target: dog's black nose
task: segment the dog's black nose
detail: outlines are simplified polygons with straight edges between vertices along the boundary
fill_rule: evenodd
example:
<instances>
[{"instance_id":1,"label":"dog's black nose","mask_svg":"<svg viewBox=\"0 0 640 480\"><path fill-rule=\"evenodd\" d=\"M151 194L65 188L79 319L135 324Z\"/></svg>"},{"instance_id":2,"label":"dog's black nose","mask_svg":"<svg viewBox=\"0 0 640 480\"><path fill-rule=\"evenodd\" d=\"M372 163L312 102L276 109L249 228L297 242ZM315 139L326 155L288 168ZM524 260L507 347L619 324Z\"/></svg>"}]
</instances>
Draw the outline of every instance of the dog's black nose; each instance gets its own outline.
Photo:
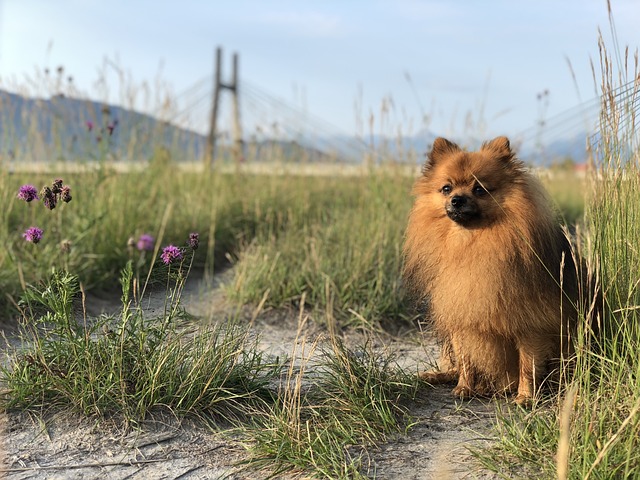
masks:
<instances>
[{"instance_id":1,"label":"dog's black nose","mask_svg":"<svg viewBox=\"0 0 640 480\"><path fill-rule=\"evenodd\" d=\"M465 205L468 199L464 196L457 195L453 197L452 197L450 202L453 207L457 208L461 207Z\"/></svg>"}]
</instances>

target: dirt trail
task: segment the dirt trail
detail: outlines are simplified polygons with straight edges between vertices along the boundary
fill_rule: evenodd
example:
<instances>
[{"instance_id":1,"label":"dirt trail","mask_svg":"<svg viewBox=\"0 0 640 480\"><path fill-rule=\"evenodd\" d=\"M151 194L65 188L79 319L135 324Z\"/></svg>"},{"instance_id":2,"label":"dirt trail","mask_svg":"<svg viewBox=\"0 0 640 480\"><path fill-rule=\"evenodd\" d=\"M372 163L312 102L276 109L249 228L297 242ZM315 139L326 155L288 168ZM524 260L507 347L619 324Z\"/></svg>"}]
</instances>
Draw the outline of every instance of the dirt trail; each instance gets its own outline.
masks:
<instances>
[{"instance_id":1,"label":"dirt trail","mask_svg":"<svg viewBox=\"0 0 640 480\"><path fill-rule=\"evenodd\" d=\"M210 430L190 420L181 420L165 415L159 415L146 421L142 429L126 433L116 427L77 415L63 414L37 416L13 412L0 416L0 471L0 478L45 480L56 479L126 479L145 480L176 479L197 480L227 478L241 480L265 477L265 473L245 470L237 464L248 456L242 442L222 427L217 431ZM416 423L406 434L399 435L373 452L370 472L375 478L411 480L426 479L492 478L495 476L479 472L466 447L485 442L495 415L495 403L476 400L469 402L455 401L449 394L450 386L424 388L409 412ZM273 355L291 355L297 340L297 314L284 312L268 312L257 317L252 328L259 336L261 348ZM213 319L226 308L223 294L219 286L222 276L209 288L198 278L188 281L181 301L189 312L203 319ZM433 340L426 334L421 344L414 338L389 338L379 342L376 348L390 348L397 352L405 367L416 369L436 357L437 348ZM92 315L116 311L119 305L115 298L90 296L87 300L87 312ZM163 313L164 299L161 293L152 294L144 306L150 315ZM304 330L308 342L327 337L322 330L308 324ZM358 334L347 336L347 342L358 342Z\"/></svg>"}]
</instances>

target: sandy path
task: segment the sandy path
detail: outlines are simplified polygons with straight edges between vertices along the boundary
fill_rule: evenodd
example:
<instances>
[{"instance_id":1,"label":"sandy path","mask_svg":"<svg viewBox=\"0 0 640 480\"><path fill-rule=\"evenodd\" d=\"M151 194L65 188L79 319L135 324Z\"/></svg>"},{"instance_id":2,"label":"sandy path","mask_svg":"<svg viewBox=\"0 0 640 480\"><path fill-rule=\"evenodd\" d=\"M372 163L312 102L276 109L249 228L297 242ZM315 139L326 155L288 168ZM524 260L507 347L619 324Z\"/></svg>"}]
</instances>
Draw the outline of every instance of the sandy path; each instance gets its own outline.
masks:
<instances>
[{"instance_id":1,"label":"sandy path","mask_svg":"<svg viewBox=\"0 0 640 480\"><path fill-rule=\"evenodd\" d=\"M253 479L268 476L263 472L241 470L237 463L247 458L245 445L222 427L216 432L190 421L161 415L147 421L142 429L126 433L113 426L71 414L44 415L42 419L25 413L8 413L0 417L0 467L8 479L149 479ZM465 446L485 441L495 414L494 403L477 401L457 402L449 395L450 387L443 386L424 389L409 411L416 423L406 434L399 435L373 452L370 476L380 479L428 479L495 478L479 472ZM268 312L258 316L252 328L259 335L261 348L272 355L291 355L297 339L297 313ZM198 279L189 280L182 297L183 304L189 312L204 319L214 319L225 307L224 297L219 285L224 275L208 288ZM405 367L414 368L435 357L437 349L433 340L426 334L421 345L413 339L390 338L379 341L378 348L391 348L399 353ZM116 300L91 296L86 303L90 314L113 311L119 307ZM161 294L153 294L145 305L150 314L161 314L164 300ZM308 342L327 337L322 330L308 325L304 330ZM358 342L358 334L347 337L347 342Z\"/></svg>"}]
</instances>

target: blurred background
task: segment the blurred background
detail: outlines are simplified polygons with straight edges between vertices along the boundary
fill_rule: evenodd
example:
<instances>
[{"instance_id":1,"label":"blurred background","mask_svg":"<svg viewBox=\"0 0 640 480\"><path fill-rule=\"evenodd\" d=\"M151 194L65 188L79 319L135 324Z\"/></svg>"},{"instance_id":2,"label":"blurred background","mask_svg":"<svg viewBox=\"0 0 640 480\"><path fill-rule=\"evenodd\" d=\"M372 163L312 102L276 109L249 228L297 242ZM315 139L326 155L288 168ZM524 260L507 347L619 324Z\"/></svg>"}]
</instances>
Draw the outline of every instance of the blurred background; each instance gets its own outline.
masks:
<instances>
[{"instance_id":1,"label":"blurred background","mask_svg":"<svg viewBox=\"0 0 640 480\"><path fill-rule=\"evenodd\" d=\"M498 135L509 135L524 159L535 165L582 164L586 158L586 139L595 132L600 106L598 97L599 45L598 30L605 41L638 45L640 8L634 0L569 0L564 2L458 1L297 1L175 2L158 1L0 0L0 159L15 166L52 160L138 162L147 160L162 147L175 161L208 161L211 154L220 161L375 162L421 162L433 138L444 135L470 147ZM216 50L221 48L216 125L212 132L212 112L216 87ZM233 53L237 59L237 79L233 79Z\"/></svg>"}]
</instances>

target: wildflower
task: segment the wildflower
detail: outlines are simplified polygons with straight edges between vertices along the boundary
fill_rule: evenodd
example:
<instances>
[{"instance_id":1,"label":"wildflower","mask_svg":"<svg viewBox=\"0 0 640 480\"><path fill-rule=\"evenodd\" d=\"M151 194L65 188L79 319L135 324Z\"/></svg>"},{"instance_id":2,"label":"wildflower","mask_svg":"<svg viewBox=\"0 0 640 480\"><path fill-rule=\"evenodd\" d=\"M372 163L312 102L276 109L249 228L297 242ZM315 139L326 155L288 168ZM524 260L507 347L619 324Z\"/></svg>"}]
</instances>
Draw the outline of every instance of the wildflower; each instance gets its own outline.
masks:
<instances>
[{"instance_id":1,"label":"wildflower","mask_svg":"<svg viewBox=\"0 0 640 480\"><path fill-rule=\"evenodd\" d=\"M42 238L43 232L43 230L37 227L30 227L23 233L23 237L24 237L26 241L31 242L35 244L39 243Z\"/></svg>"},{"instance_id":2,"label":"wildflower","mask_svg":"<svg viewBox=\"0 0 640 480\"><path fill-rule=\"evenodd\" d=\"M72 200L72 197L70 193L70 187L66 185L61 187L61 198L63 202L68 203Z\"/></svg>"},{"instance_id":3,"label":"wildflower","mask_svg":"<svg viewBox=\"0 0 640 480\"><path fill-rule=\"evenodd\" d=\"M107 125L107 129L109 136L112 136L116 126L116 124L115 122Z\"/></svg>"},{"instance_id":4,"label":"wildflower","mask_svg":"<svg viewBox=\"0 0 640 480\"><path fill-rule=\"evenodd\" d=\"M155 245L155 241L154 237L148 234L142 234L137 241L136 246L139 251L152 251Z\"/></svg>"},{"instance_id":5,"label":"wildflower","mask_svg":"<svg viewBox=\"0 0 640 480\"><path fill-rule=\"evenodd\" d=\"M22 200L29 202L39 199L36 187L35 186L27 184L20 187L17 197Z\"/></svg>"},{"instance_id":6,"label":"wildflower","mask_svg":"<svg viewBox=\"0 0 640 480\"><path fill-rule=\"evenodd\" d=\"M88 131L91 132L93 130L94 126L93 122L91 121L86 121L86 126Z\"/></svg>"},{"instance_id":7,"label":"wildflower","mask_svg":"<svg viewBox=\"0 0 640 480\"><path fill-rule=\"evenodd\" d=\"M55 179L52 183L52 188L51 188L53 195L61 193L63 186L63 180L61 179Z\"/></svg>"},{"instance_id":8,"label":"wildflower","mask_svg":"<svg viewBox=\"0 0 640 480\"><path fill-rule=\"evenodd\" d=\"M43 198L43 202L46 208L52 210L56 207L57 201L56 197L53 192L52 189L46 186L41 190L40 194Z\"/></svg>"},{"instance_id":9,"label":"wildflower","mask_svg":"<svg viewBox=\"0 0 640 480\"><path fill-rule=\"evenodd\" d=\"M194 232L189 234L188 246L193 250L197 250L199 245L199 234Z\"/></svg>"},{"instance_id":10,"label":"wildflower","mask_svg":"<svg viewBox=\"0 0 640 480\"><path fill-rule=\"evenodd\" d=\"M173 245L169 245L164 248L161 257L162 261L167 265L170 265L175 262L182 259L182 251L177 247Z\"/></svg>"}]
</instances>

